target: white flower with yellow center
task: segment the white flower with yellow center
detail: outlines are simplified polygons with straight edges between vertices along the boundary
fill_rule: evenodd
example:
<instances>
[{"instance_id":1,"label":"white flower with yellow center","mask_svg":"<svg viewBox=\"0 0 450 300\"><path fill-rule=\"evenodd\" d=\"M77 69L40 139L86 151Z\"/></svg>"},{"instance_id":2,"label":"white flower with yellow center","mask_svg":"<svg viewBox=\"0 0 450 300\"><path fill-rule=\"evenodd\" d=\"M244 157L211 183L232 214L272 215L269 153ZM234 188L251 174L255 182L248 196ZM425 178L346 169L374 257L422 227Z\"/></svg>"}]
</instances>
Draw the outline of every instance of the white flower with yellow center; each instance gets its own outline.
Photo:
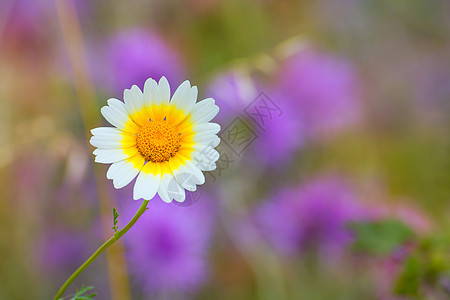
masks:
<instances>
[{"instance_id":1,"label":"white flower with yellow center","mask_svg":"<svg viewBox=\"0 0 450 300\"><path fill-rule=\"evenodd\" d=\"M109 99L106 106L102 107L101 112L105 119L115 127L101 127L91 130L92 136L90 143L97 148L94 152L96 162L108 164L112 163L108 170L106 175L108 179L112 179L114 187L118 189L127 185L137 176L133 196L135 200L141 199L150 200L158 193L162 200L169 203L173 200L180 202L185 201L185 190L193 191L206 180L202 172L215 170L219 154L214 148L221 142L217 134L220 130L220 125L209 122L217 115L219 108L211 97L196 103L198 91L196 86L191 87L190 82L186 81L179 86L171 98L169 84L166 78L162 77L158 83L150 77L145 83L143 92L135 85L124 91L124 102L116 99Z\"/></svg>"}]
</instances>

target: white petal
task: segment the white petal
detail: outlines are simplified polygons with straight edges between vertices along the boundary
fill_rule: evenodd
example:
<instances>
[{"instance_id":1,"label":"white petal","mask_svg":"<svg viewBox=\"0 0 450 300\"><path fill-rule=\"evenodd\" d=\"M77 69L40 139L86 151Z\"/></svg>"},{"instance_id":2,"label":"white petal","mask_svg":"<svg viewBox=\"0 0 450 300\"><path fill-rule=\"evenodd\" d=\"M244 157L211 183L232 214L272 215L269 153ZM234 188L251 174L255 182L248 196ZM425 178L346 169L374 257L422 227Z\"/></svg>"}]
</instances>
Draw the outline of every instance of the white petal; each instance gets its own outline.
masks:
<instances>
[{"instance_id":1,"label":"white petal","mask_svg":"<svg viewBox=\"0 0 450 300\"><path fill-rule=\"evenodd\" d=\"M136 85L132 85L131 89L125 89L124 92L124 100L126 108L129 113L133 113L136 111L140 111L144 105L143 93L142 92Z\"/></svg>"},{"instance_id":2,"label":"white petal","mask_svg":"<svg viewBox=\"0 0 450 300\"><path fill-rule=\"evenodd\" d=\"M157 99L158 91L158 85L156 81L151 78L150 78L148 79L147 79L144 85L144 104L148 107L149 107L153 104L159 104L161 103L156 103Z\"/></svg>"},{"instance_id":3,"label":"white petal","mask_svg":"<svg viewBox=\"0 0 450 300\"><path fill-rule=\"evenodd\" d=\"M216 163L213 163L209 165L202 166L201 170L204 171L212 171L216 169L217 167Z\"/></svg>"},{"instance_id":4,"label":"white petal","mask_svg":"<svg viewBox=\"0 0 450 300\"><path fill-rule=\"evenodd\" d=\"M172 198L179 202L183 202L185 199L185 193L184 188L181 187L178 183L174 176L170 173L165 173L162 177L160 186L158 192L159 195L164 202L168 203L172 202Z\"/></svg>"},{"instance_id":5,"label":"white petal","mask_svg":"<svg viewBox=\"0 0 450 300\"><path fill-rule=\"evenodd\" d=\"M203 100L196 103L193 108L191 112L191 121L194 123L203 123L208 122L214 118L217 114L219 112L219 108L215 103L214 99L210 98L208 98Z\"/></svg>"},{"instance_id":6,"label":"white petal","mask_svg":"<svg viewBox=\"0 0 450 300\"><path fill-rule=\"evenodd\" d=\"M136 137L133 135L124 132L116 128L110 127L101 127L90 130L93 135L90 140L90 143L95 147L103 149L115 149L128 148L132 147L136 145Z\"/></svg>"},{"instance_id":7,"label":"white petal","mask_svg":"<svg viewBox=\"0 0 450 300\"><path fill-rule=\"evenodd\" d=\"M145 164L137 179L134 188L133 196L134 200L144 199L145 200L151 200L156 194L159 188L161 180L161 174L154 174L145 172L146 165Z\"/></svg>"},{"instance_id":8,"label":"white petal","mask_svg":"<svg viewBox=\"0 0 450 300\"><path fill-rule=\"evenodd\" d=\"M185 191L185 189L178 185L178 189L179 189L177 193L173 193L173 197L175 201L180 202L184 202L186 198Z\"/></svg>"},{"instance_id":9,"label":"white petal","mask_svg":"<svg viewBox=\"0 0 450 300\"><path fill-rule=\"evenodd\" d=\"M109 168L107 172L107 178L113 180L113 184L116 189L122 188L131 182L137 175L144 164L144 160L142 159L142 166L136 166L132 163L125 160L113 163Z\"/></svg>"},{"instance_id":10,"label":"white petal","mask_svg":"<svg viewBox=\"0 0 450 300\"><path fill-rule=\"evenodd\" d=\"M187 79L178 87L171 99L170 105L174 105L178 109L184 111L185 115L189 114L194 106L197 99L198 91L197 86L191 87L190 83Z\"/></svg>"},{"instance_id":11,"label":"white petal","mask_svg":"<svg viewBox=\"0 0 450 300\"><path fill-rule=\"evenodd\" d=\"M158 92L156 97L154 101L155 104L168 104L170 99L170 87L168 82L166 78L163 75L160 80L158 84Z\"/></svg>"},{"instance_id":12,"label":"white petal","mask_svg":"<svg viewBox=\"0 0 450 300\"><path fill-rule=\"evenodd\" d=\"M185 160L185 164L178 167L178 169L172 168L173 164L171 164L171 160L168 161L171 166L172 172L180 186L190 191L196 191L197 185L201 185L205 182L205 178L203 174L200 169L190 162Z\"/></svg>"},{"instance_id":13,"label":"white petal","mask_svg":"<svg viewBox=\"0 0 450 300\"><path fill-rule=\"evenodd\" d=\"M130 117L129 119L128 113L123 102L117 99L112 98L107 101L108 105L101 108L101 113L108 122L112 125L122 130L127 131L133 133L137 132L138 128L137 125L130 121Z\"/></svg>"},{"instance_id":14,"label":"white petal","mask_svg":"<svg viewBox=\"0 0 450 300\"><path fill-rule=\"evenodd\" d=\"M161 182L158 191L158 193L160 197L163 201L167 203L171 203L172 202L172 198L168 196L168 186L171 180L174 180L174 178L172 174L165 173L167 174L163 174L161 178Z\"/></svg>"},{"instance_id":15,"label":"white petal","mask_svg":"<svg viewBox=\"0 0 450 300\"><path fill-rule=\"evenodd\" d=\"M214 170L216 166L215 165L216 161L220 158L220 153L213 148L213 147L206 145L195 145L194 148L193 146L194 150L192 153L192 163L201 170L204 171L209 171Z\"/></svg>"},{"instance_id":16,"label":"white petal","mask_svg":"<svg viewBox=\"0 0 450 300\"><path fill-rule=\"evenodd\" d=\"M220 139L219 137L215 137L209 142L208 146L209 145L214 148L218 146L219 145L221 140Z\"/></svg>"},{"instance_id":17,"label":"white petal","mask_svg":"<svg viewBox=\"0 0 450 300\"><path fill-rule=\"evenodd\" d=\"M200 185L204 184L205 182L205 177L202 171L189 161L186 161L186 163L185 167L194 175L193 180L195 180L195 184Z\"/></svg>"},{"instance_id":18,"label":"white petal","mask_svg":"<svg viewBox=\"0 0 450 300\"><path fill-rule=\"evenodd\" d=\"M221 128L219 124L215 123L199 123L201 124L194 125L192 129L194 133L209 134L214 135L218 133L219 132Z\"/></svg>"},{"instance_id":19,"label":"white petal","mask_svg":"<svg viewBox=\"0 0 450 300\"><path fill-rule=\"evenodd\" d=\"M130 90L126 89L124 92L124 96L125 106L128 112L137 124L142 126L148 122L148 117L146 113L140 113L144 108L144 97L142 91L134 84Z\"/></svg>"},{"instance_id":20,"label":"white petal","mask_svg":"<svg viewBox=\"0 0 450 300\"><path fill-rule=\"evenodd\" d=\"M136 154L138 150L137 150L136 146L125 150L123 149L95 149L93 153L93 154L97 156L95 158L95 162L107 164L116 162L122 160L123 160Z\"/></svg>"},{"instance_id":21,"label":"white petal","mask_svg":"<svg viewBox=\"0 0 450 300\"><path fill-rule=\"evenodd\" d=\"M220 143L220 139L217 135L213 134L205 133L198 133L193 136L193 141L195 144L202 145L210 146L210 147L214 148Z\"/></svg>"},{"instance_id":22,"label":"white petal","mask_svg":"<svg viewBox=\"0 0 450 300\"><path fill-rule=\"evenodd\" d=\"M184 188L180 186L176 179L174 177L174 180L171 180L168 186L168 194L171 199L173 199L178 202L184 202L186 197Z\"/></svg>"}]
</instances>

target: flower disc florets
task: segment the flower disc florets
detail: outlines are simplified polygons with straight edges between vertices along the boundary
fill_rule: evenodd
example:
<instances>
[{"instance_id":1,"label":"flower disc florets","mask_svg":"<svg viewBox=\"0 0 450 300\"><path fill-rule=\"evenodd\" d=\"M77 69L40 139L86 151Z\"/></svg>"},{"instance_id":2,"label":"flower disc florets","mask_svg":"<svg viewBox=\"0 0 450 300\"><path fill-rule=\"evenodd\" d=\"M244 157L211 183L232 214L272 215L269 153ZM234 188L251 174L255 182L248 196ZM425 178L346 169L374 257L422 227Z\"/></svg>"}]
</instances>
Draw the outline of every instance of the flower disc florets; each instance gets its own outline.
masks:
<instances>
[{"instance_id":1,"label":"flower disc florets","mask_svg":"<svg viewBox=\"0 0 450 300\"><path fill-rule=\"evenodd\" d=\"M175 128L164 121L150 121L138 131L136 141L138 150L145 159L146 161L159 162L167 161L176 154L180 146L181 135L177 132Z\"/></svg>"}]
</instances>

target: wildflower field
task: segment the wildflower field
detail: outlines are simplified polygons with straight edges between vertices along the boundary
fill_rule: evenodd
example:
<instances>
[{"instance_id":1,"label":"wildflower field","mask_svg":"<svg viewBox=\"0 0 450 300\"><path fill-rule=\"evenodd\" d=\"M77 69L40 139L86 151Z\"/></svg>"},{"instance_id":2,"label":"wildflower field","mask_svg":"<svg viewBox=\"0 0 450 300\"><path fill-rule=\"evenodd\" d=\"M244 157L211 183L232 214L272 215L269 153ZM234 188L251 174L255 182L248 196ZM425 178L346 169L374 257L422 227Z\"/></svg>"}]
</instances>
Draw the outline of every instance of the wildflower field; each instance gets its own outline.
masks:
<instances>
[{"instance_id":1,"label":"wildflower field","mask_svg":"<svg viewBox=\"0 0 450 300\"><path fill-rule=\"evenodd\" d=\"M450 300L450 2L446 0L128 0L1 0L0 11L0 300L54 299L58 300L235 299Z\"/></svg>"}]
</instances>

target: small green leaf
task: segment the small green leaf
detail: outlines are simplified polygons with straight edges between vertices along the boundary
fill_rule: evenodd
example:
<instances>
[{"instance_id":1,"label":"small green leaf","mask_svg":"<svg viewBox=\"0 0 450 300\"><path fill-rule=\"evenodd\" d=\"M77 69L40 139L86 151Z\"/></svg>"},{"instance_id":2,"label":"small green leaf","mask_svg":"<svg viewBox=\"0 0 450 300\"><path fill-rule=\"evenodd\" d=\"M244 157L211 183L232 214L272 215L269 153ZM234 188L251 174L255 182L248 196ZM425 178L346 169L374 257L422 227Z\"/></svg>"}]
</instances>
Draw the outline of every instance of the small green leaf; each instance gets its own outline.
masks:
<instances>
[{"instance_id":1,"label":"small green leaf","mask_svg":"<svg viewBox=\"0 0 450 300\"><path fill-rule=\"evenodd\" d=\"M118 218L120 214L119 214L117 210L113 207L113 226L112 228L114 231L116 235L118 231L118 225L117 227L118 222Z\"/></svg>"},{"instance_id":2,"label":"small green leaf","mask_svg":"<svg viewBox=\"0 0 450 300\"><path fill-rule=\"evenodd\" d=\"M394 287L394 292L398 295L405 295L417 297L419 294L420 283L422 274L421 273L421 268L420 263L417 257L411 255L407 260L404 266L404 269L397 280Z\"/></svg>"},{"instance_id":3,"label":"small green leaf","mask_svg":"<svg viewBox=\"0 0 450 300\"><path fill-rule=\"evenodd\" d=\"M80 289L77 289L75 294L68 300L93 300L97 293L94 293L86 294L94 288L93 286L86 286L82 285ZM64 300L64 297L62 297L58 299L60 300Z\"/></svg>"},{"instance_id":4,"label":"small green leaf","mask_svg":"<svg viewBox=\"0 0 450 300\"><path fill-rule=\"evenodd\" d=\"M376 254L389 254L398 246L414 235L413 234L412 230L399 220L383 220L381 221L360 223L356 222L350 224L350 229L355 233L355 239L353 245L356 250Z\"/></svg>"}]
</instances>

